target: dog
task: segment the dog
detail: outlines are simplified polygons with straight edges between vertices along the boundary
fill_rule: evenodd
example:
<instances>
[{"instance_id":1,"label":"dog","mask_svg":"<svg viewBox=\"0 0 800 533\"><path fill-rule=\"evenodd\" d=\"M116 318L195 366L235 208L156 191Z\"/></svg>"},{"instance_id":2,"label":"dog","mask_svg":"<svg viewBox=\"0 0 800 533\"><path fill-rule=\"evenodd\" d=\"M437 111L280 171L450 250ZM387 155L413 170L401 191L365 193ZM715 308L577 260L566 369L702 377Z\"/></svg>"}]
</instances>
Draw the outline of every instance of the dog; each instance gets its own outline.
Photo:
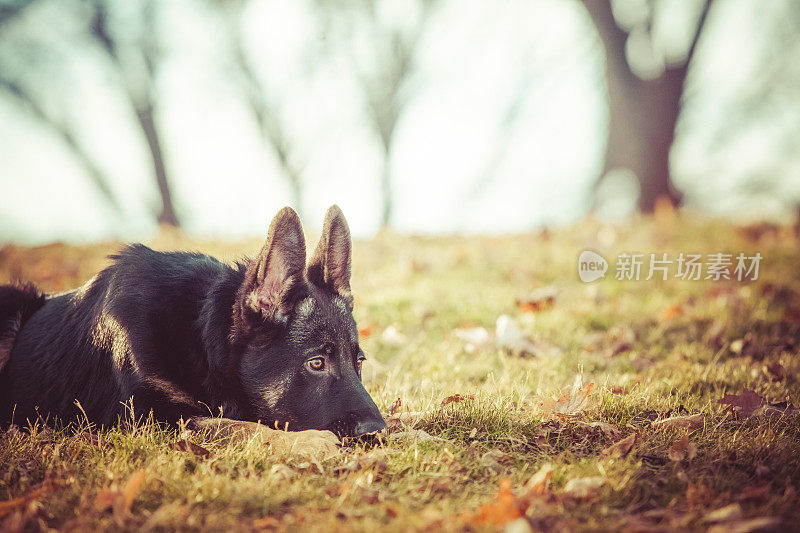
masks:
<instances>
[{"instance_id":1,"label":"dog","mask_svg":"<svg viewBox=\"0 0 800 533\"><path fill-rule=\"evenodd\" d=\"M110 427L126 417L126 403L139 413L151 413L156 421L173 425L189 419L193 427L260 432L270 443L288 435L329 443L341 437L358 437L382 431L386 426L379 410L361 382L361 367L365 357L359 345L350 286L352 242L348 225L340 209L334 205L327 212L320 241L310 261L306 265L306 246L300 219L290 207L283 208L272 220L264 246L256 258L230 266L202 253L158 252L140 244L129 245L110 259L114 262L77 290L47 297L32 285L0 286L0 425L55 417L65 422L79 417L99 426Z\"/></svg>"}]
</instances>

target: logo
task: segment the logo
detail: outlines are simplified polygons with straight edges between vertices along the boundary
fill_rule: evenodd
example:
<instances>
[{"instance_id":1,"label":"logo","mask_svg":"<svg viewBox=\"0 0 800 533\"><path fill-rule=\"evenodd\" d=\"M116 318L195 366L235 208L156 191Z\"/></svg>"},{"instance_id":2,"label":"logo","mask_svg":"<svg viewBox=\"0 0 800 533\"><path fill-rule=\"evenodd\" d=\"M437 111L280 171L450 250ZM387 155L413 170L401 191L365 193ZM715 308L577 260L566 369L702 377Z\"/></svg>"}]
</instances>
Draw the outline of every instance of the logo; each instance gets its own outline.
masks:
<instances>
[{"instance_id":1,"label":"logo","mask_svg":"<svg viewBox=\"0 0 800 533\"><path fill-rule=\"evenodd\" d=\"M604 277L608 269L608 263L604 257L593 251L589 250L585 250L580 253L578 260L578 273L581 281L587 283L592 282Z\"/></svg>"}]
</instances>

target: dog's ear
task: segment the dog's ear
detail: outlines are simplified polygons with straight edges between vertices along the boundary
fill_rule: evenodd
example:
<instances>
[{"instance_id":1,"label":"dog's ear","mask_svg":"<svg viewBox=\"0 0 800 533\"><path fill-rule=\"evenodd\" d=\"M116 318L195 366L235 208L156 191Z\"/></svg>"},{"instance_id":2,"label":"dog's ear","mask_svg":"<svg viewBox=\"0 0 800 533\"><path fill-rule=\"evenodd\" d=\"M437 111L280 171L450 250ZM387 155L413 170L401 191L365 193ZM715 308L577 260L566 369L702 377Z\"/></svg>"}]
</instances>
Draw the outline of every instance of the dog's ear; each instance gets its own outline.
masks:
<instances>
[{"instance_id":1,"label":"dog's ear","mask_svg":"<svg viewBox=\"0 0 800 533\"><path fill-rule=\"evenodd\" d=\"M307 269L308 280L320 287L342 296L352 306L352 298L350 286L351 266L351 239L349 227L341 210L337 205L333 205L327 210L321 237Z\"/></svg>"},{"instance_id":2,"label":"dog's ear","mask_svg":"<svg viewBox=\"0 0 800 533\"><path fill-rule=\"evenodd\" d=\"M266 242L258 255L246 269L244 281L239 291L239 299L237 304L241 309L243 318L256 315L265 320L280 324L285 323L298 297L297 292L302 286L306 257L305 241L300 220L295 211L285 206L274 218L270 225Z\"/></svg>"}]
</instances>

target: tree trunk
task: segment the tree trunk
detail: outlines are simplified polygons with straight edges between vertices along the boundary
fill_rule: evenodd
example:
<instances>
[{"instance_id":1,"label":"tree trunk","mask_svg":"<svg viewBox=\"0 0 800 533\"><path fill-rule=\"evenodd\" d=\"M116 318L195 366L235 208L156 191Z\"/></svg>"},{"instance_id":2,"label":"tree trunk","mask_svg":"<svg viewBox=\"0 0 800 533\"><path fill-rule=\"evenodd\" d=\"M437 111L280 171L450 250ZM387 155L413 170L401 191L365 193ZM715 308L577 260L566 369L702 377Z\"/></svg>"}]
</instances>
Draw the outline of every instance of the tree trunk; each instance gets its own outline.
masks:
<instances>
[{"instance_id":1,"label":"tree trunk","mask_svg":"<svg viewBox=\"0 0 800 533\"><path fill-rule=\"evenodd\" d=\"M609 0L582 0L596 27L606 53L606 77L608 90L609 124L606 149L601 179L611 171L619 169L628 169L635 174L640 186L639 209L644 212L652 212L659 198L667 199L675 205L681 201L681 195L672 185L669 162L670 149L673 143L687 71L710 6L710 0L705 4L685 60L682 64L666 68L663 74L657 79L645 81L635 75L627 62L625 49L628 33L616 25Z\"/></svg>"},{"instance_id":2,"label":"tree trunk","mask_svg":"<svg viewBox=\"0 0 800 533\"><path fill-rule=\"evenodd\" d=\"M152 161L154 173L162 205L157 219L160 224L176 227L180 226L173 204L163 156L160 138L155 122L153 108L150 101L138 106L134 104L136 113L143 133L147 142Z\"/></svg>"}]
</instances>

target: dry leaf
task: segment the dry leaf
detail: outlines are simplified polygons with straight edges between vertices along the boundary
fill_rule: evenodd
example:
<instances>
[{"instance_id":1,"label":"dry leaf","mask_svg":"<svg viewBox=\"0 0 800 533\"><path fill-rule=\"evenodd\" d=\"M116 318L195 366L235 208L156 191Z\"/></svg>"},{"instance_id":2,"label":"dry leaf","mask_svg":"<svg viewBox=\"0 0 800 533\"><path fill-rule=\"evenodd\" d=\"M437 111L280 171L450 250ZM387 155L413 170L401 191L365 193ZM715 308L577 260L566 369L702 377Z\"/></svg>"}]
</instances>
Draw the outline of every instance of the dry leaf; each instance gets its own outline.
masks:
<instances>
[{"instance_id":1,"label":"dry leaf","mask_svg":"<svg viewBox=\"0 0 800 533\"><path fill-rule=\"evenodd\" d=\"M554 470L552 465L546 462L526 483L523 488L524 492L524 497L529 497L544 494L546 491Z\"/></svg>"},{"instance_id":2,"label":"dry leaf","mask_svg":"<svg viewBox=\"0 0 800 533\"><path fill-rule=\"evenodd\" d=\"M547 415L554 415L560 417L565 417L576 416L588 406L589 397L595 383L590 383L584 387L578 388L578 384L563 388L560 395L557 399L546 399L541 402L539 407L542 412Z\"/></svg>"},{"instance_id":3,"label":"dry leaf","mask_svg":"<svg viewBox=\"0 0 800 533\"><path fill-rule=\"evenodd\" d=\"M512 491L512 482L508 479L504 479L500 483L496 499L495 501L484 505L479 509L473 520L478 523L502 526L523 516L523 512Z\"/></svg>"},{"instance_id":4,"label":"dry leaf","mask_svg":"<svg viewBox=\"0 0 800 533\"><path fill-rule=\"evenodd\" d=\"M599 489L606 481L604 477L595 476L597 477L575 478L570 480L561 492L562 495L568 496L577 499L587 499L593 497Z\"/></svg>"},{"instance_id":5,"label":"dry leaf","mask_svg":"<svg viewBox=\"0 0 800 533\"><path fill-rule=\"evenodd\" d=\"M558 291L553 287L543 287L532 292L527 296L516 299L516 306L520 312L537 313L541 312L550 308L554 305Z\"/></svg>"},{"instance_id":6,"label":"dry leaf","mask_svg":"<svg viewBox=\"0 0 800 533\"><path fill-rule=\"evenodd\" d=\"M530 338L522 333L513 318L508 315L502 315L497 318L496 324L495 343L498 348L520 356L545 357L558 355L563 352L559 347L547 342L535 342Z\"/></svg>"},{"instance_id":7,"label":"dry leaf","mask_svg":"<svg viewBox=\"0 0 800 533\"><path fill-rule=\"evenodd\" d=\"M182 439L177 441L170 444L170 448L174 450L186 452L191 453L199 457L203 458L207 458L212 455L210 451L196 444L185 439Z\"/></svg>"},{"instance_id":8,"label":"dry leaf","mask_svg":"<svg viewBox=\"0 0 800 533\"><path fill-rule=\"evenodd\" d=\"M676 416L652 422L652 427L662 429L688 429L691 431L703 427L704 423L703 415L699 414L694 415L680 416Z\"/></svg>"},{"instance_id":9,"label":"dry leaf","mask_svg":"<svg viewBox=\"0 0 800 533\"><path fill-rule=\"evenodd\" d=\"M4 501L0 501L0 517L12 512L17 509L24 508L31 502L37 500L46 494L53 491L60 486L60 483L52 479L48 479L40 485L22 496Z\"/></svg>"},{"instance_id":10,"label":"dry leaf","mask_svg":"<svg viewBox=\"0 0 800 533\"><path fill-rule=\"evenodd\" d=\"M632 449L636 442L638 434L636 433L632 433L627 437L613 444L602 451L602 454L618 457L625 457Z\"/></svg>"},{"instance_id":11,"label":"dry leaf","mask_svg":"<svg viewBox=\"0 0 800 533\"><path fill-rule=\"evenodd\" d=\"M493 449L483 454L480 459L480 465L489 470L499 471L503 469L506 463L510 462L511 456L508 454L497 449Z\"/></svg>"},{"instance_id":12,"label":"dry leaf","mask_svg":"<svg viewBox=\"0 0 800 533\"><path fill-rule=\"evenodd\" d=\"M573 422L577 426L592 430L598 430L603 433L603 435L609 438L618 438L620 431L616 426L608 423L599 421L595 422L586 422L577 420Z\"/></svg>"},{"instance_id":13,"label":"dry leaf","mask_svg":"<svg viewBox=\"0 0 800 533\"><path fill-rule=\"evenodd\" d=\"M766 369L773 381L783 381L786 377L786 372L784 366L780 362L776 361L766 367Z\"/></svg>"},{"instance_id":14,"label":"dry leaf","mask_svg":"<svg viewBox=\"0 0 800 533\"><path fill-rule=\"evenodd\" d=\"M393 416L402 405L402 401L400 397L399 396L396 400L389 408L388 414Z\"/></svg>"},{"instance_id":15,"label":"dry leaf","mask_svg":"<svg viewBox=\"0 0 800 533\"><path fill-rule=\"evenodd\" d=\"M728 405L730 410L744 418L748 418L751 416L765 404L764 399L752 390L745 389L740 395L726 394L722 399L718 400L718 404Z\"/></svg>"},{"instance_id":16,"label":"dry leaf","mask_svg":"<svg viewBox=\"0 0 800 533\"><path fill-rule=\"evenodd\" d=\"M489 343L490 339L490 333L483 327L470 327L468 328L461 328L454 330L454 336L462 340L471 345L473 350L475 347L482 346Z\"/></svg>"},{"instance_id":17,"label":"dry leaf","mask_svg":"<svg viewBox=\"0 0 800 533\"><path fill-rule=\"evenodd\" d=\"M447 397L442 400L441 406L445 406L451 403L456 403L461 402L467 400L475 400L475 394L463 395L459 394L455 394Z\"/></svg>"},{"instance_id":18,"label":"dry leaf","mask_svg":"<svg viewBox=\"0 0 800 533\"><path fill-rule=\"evenodd\" d=\"M670 448L668 452L668 456L670 460L678 462L686 458L690 460L696 456L697 452L697 445L689 440L688 435L684 435L683 438L675 442Z\"/></svg>"},{"instance_id":19,"label":"dry leaf","mask_svg":"<svg viewBox=\"0 0 800 533\"><path fill-rule=\"evenodd\" d=\"M358 329L358 332L359 338L364 339L370 337L373 331L373 327L371 325L367 325Z\"/></svg>"},{"instance_id":20,"label":"dry leaf","mask_svg":"<svg viewBox=\"0 0 800 533\"><path fill-rule=\"evenodd\" d=\"M683 307L678 304L674 304L669 306L663 310L661 316L663 321L669 321L683 314Z\"/></svg>"},{"instance_id":21,"label":"dry leaf","mask_svg":"<svg viewBox=\"0 0 800 533\"><path fill-rule=\"evenodd\" d=\"M129 516L132 505L135 498L139 492L146 478L146 471L140 470L131 475L125 484L121 489L115 486L103 489L99 491L95 499L94 506L96 510L101 511L112 508L115 519L120 522Z\"/></svg>"}]
</instances>

